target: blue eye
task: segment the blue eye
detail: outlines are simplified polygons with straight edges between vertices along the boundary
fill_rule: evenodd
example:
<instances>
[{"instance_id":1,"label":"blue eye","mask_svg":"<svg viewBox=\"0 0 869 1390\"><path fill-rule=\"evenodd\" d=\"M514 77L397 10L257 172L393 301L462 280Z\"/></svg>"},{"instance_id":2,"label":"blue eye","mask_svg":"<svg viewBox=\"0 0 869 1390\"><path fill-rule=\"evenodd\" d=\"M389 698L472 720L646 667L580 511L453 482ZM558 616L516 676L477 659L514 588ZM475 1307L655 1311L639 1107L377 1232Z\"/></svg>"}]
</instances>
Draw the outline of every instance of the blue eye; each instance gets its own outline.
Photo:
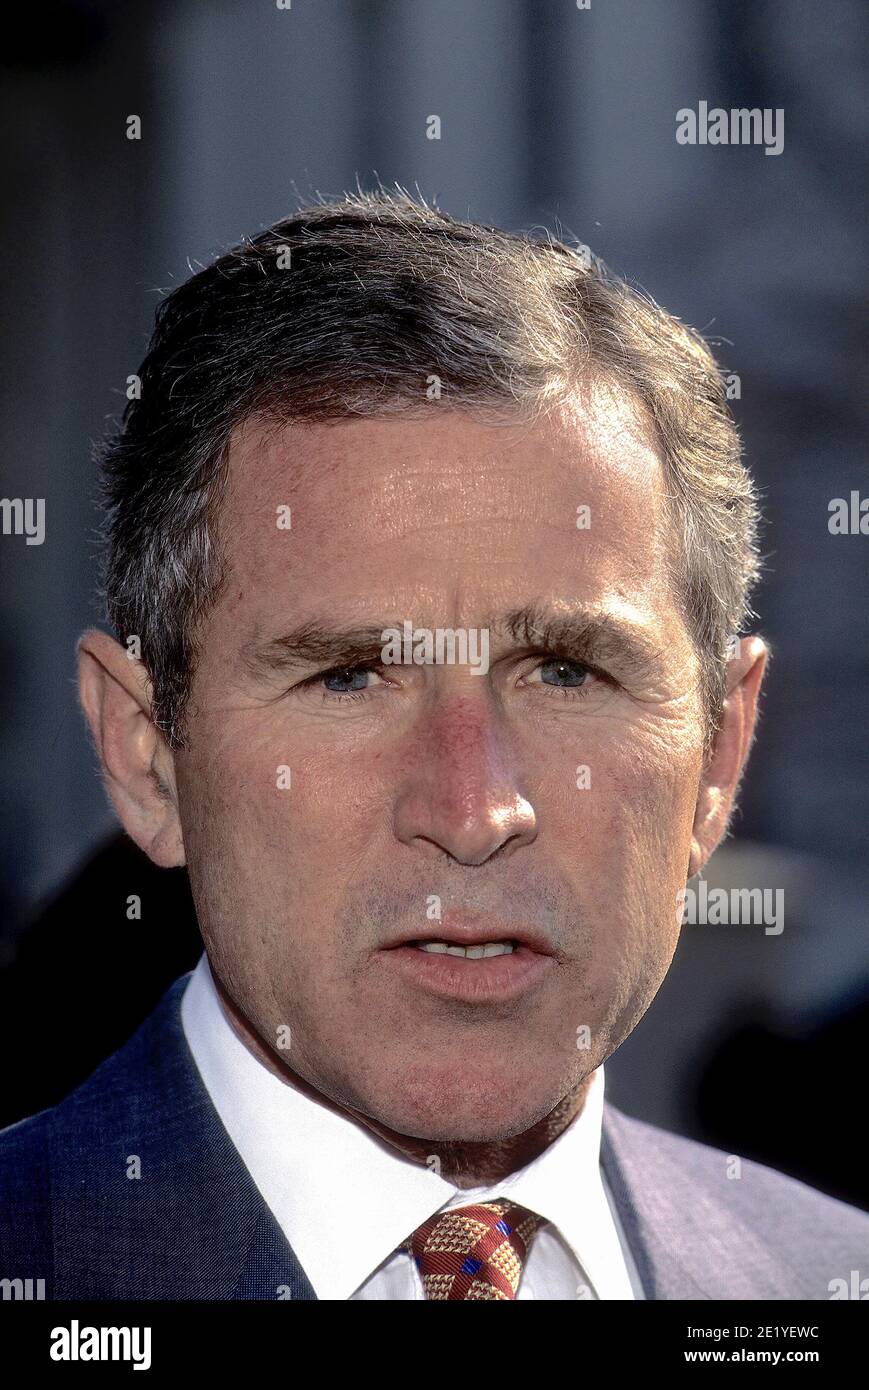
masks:
<instances>
[{"instance_id":1,"label":"blue eye","mask_svg":"<svg viewBox=\"0 0 869 1390\"><path fill-rule=\"evenodd\" d=\"M576 662L560 659L552 659L541 664L539 668L541 675L541 683L556 686L560 688L576 688L582 686L587 680L590 673L588 668ZM551 680L546 679L543 673L548 670L554 671L557 679Z\"/></svg>"},{"instance_id":2,"label":"blue eye","mask_svg":"<svg viewBox=\"0 0 869 1390\"><path fill-rule=\"evenodd\" d=\"M343 667L327 673L320 678L326 688L335 693L349 693L366 689L369 675L372 674L371 668L363 667Z\"/></svg>"}]
</instances>

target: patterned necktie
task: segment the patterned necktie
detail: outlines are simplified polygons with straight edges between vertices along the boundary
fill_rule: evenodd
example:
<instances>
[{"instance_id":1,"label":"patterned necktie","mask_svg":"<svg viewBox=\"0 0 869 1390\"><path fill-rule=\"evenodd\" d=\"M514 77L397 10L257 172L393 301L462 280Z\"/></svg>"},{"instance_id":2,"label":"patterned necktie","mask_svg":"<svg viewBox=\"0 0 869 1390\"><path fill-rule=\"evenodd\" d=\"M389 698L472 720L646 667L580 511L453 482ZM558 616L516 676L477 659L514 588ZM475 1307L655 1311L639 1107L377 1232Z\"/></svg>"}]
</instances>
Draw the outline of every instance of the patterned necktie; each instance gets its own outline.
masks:
<instances>
[{"instance_id":1,"label":"patterned necktie","mask_svg":"<svg viewBox=\"0 0 869 1390\"><path fill-rule=\"evenodd\" d=\"M535 1234L543 1219L515 1203L501 1199L437 1213L415 1231L405 1245L416 1261L427 1300L515 1300L524 1262Z\"/></svg>"}]
</instances>

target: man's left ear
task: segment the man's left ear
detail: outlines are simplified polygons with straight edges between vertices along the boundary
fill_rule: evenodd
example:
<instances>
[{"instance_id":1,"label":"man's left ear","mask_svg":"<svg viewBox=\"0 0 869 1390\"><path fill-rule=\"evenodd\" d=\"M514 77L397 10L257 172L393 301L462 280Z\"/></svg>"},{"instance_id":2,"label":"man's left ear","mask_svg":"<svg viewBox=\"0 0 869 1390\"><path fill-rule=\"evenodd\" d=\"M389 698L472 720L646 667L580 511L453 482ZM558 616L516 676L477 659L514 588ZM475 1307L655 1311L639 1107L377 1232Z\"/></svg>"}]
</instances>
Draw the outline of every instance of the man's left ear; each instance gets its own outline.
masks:
<instances>
[{"instance_id":1,"label":"man's left ear","mask_svg":"<svg viewBox=\"0 0 869 1390\"><path fill-rule=\"evenodd\" d=\"M702 869L725 834L754 733L758 709L758 700L768 655L767 647L759 636L738 638L737 650L728 662L726 694L721 719L701 780L693 828L688 877L692 876Z\"/></svg>"}]
</instances>

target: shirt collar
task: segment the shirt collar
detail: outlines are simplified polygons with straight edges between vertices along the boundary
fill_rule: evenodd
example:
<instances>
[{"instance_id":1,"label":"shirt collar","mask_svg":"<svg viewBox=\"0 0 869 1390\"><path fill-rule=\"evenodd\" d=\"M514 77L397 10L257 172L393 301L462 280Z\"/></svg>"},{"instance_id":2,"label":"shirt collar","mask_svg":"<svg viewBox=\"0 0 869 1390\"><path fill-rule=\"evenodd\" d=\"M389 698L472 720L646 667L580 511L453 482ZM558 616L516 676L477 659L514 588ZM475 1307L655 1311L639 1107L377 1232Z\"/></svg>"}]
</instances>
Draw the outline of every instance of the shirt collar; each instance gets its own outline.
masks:
<instances>
[{"instance_id":1,"label":"shirt collar","mask_svg":"<svg viewBox=\"0 0 869 1390\"><path fill-rule=\"evenodd\" d=\"M603 1066L596 1068L582 1113L533 1162L492 1187L458 1189L431 1169L403 1157L354 1118L335 1111L282 1081L245 1046L226 1017L204 952L183 995L182 1024L195 1062L222 1122L320 1299L347 1300L417 1227L438 1210L506 1196L547 1219L574 1253L599 1297L603 1297L610 1252L619 1246L601 1177L599 1164L604 1085Z\"/></svg>"}]
</instances>

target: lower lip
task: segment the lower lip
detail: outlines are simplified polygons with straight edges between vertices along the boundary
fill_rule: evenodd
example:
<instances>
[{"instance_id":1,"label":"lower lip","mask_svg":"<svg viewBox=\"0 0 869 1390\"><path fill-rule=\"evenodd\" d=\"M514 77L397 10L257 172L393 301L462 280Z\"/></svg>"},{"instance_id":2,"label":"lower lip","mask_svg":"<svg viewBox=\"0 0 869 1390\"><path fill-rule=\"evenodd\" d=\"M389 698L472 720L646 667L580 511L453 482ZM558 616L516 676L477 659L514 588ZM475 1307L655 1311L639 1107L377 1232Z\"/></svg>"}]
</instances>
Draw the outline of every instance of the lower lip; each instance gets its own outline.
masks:
<instances>
[{"instance_id":1,"label":"lower lip","mask_svg":"<svg viewBox=\"0 0 869 1390\"><path fill-rule=\"evenodd\" d=\"M473 958L426 951L414 946L401 946L381 951L380 955L406 979L441 997L479 1003L498 1002L518 997L539 983L551 966L554 959L521 944L511 952L496 956Z\"/></svg>"}]
</instances>

